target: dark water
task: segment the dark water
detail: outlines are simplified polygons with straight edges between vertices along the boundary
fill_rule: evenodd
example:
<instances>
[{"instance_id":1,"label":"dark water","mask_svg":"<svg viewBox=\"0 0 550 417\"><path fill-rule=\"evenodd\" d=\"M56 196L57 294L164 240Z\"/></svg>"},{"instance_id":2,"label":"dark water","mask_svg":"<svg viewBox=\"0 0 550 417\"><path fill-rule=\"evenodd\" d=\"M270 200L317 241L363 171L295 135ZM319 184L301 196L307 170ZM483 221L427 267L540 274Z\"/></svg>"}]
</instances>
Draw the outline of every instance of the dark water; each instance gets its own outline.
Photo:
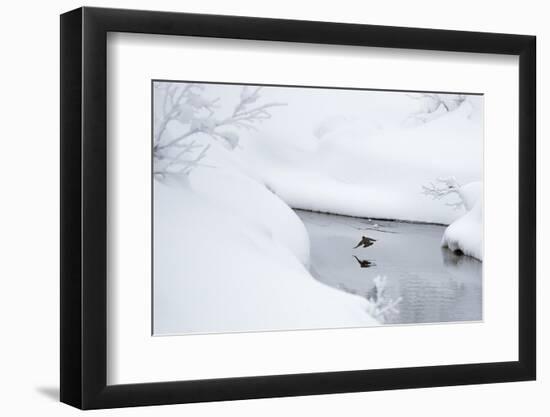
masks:
<instances>
[{"instance_id":1,"label":"dark water","mask_svg":"<svg viewBox=\"0 0 550 417\"><path fill-rule=\"evenodd\" d=\"M482 263L470 257L457 255L439 246L445 227L437 225L421 224L363 219L295 210L308 229L311 243L311 272L318 280L330 286L369 298L373 292L373 279L377 276L386 276L386 295L388 299L399 300L395 311L384 315L383 322L392 324L482 321ZM353 249L363 236L376 239L370 246Z\"/></svg>"}]
</instances>

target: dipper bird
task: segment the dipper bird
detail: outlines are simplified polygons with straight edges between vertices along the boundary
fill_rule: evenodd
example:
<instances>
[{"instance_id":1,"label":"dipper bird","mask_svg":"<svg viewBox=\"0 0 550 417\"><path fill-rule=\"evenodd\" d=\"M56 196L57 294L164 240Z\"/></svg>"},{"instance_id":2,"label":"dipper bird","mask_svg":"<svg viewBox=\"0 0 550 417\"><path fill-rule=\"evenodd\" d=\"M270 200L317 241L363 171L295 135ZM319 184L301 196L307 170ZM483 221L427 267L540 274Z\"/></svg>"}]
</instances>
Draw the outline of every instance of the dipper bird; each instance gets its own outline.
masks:
<instances>
[{"instance_id":1,"label":"dipper bird","mask_svg":"<svg viewBox=\"0 0 550 417\"><path fill-rule=\"evenodd\" d=\"M360 246L364 246L362 247L366 248L372 245L377 240L368 237L362 236L362 238L360 242L354 247L354 249L359 247Z\"/></svg>"}]
</instances>

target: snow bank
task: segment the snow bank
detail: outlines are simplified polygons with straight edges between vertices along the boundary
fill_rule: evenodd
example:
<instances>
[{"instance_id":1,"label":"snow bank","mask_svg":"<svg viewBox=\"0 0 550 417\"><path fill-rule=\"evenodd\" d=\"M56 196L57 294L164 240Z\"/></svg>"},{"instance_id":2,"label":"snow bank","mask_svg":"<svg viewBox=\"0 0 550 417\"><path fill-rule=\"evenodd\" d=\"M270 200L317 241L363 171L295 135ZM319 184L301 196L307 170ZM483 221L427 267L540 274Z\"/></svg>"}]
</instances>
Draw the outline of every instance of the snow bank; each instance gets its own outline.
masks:
<instances>
[{"instance_id":1,"label":"snow bank","mask_svg":"<svg viewBox=\"0 0 550 417\"><path fill-rule=\"evenodd\" d=\"M483 212L482 185L479 181L462 186L459 191L461 196L468 211L461 217L448 226L444 233L442 240L442 247L447 247L453 251L460 251L466 255L471 256L481 261L483 260Z\"/></svg>"},{"instance_id":2,"label":"snow bank","mask_svg":"<svg viewBox=\"0 0 550 417\"><path fill-rule=\"evenodd\" d=\"M466 210L469 211L482 199L483 185L481 181L475 181L464 185L460 187L459 191L460 197L464 204Z\"/></svg>"},{"instance_id":3,"label":"snow bank","mask_svg":"<svg viewBox=\"0 0 550 417\"><path fill-rule=\"evenodd\" d=\"M479 181L482 177L483 133L481 118L471 115L476 108L466 101L462 106L427 123L411 127L407 127L396 123L384 126L373 122L369 116L328 119L326 124L319 124L309 135L303 130L283 132L287 136L281 136L280 130L274 127L262 128L263 133L253 134L250 139L244 138L242 148L236 151L249 167L253 167L260 180L267 185L291 207L346 215L431 222L449 224L458 218L462 213L442 203L428 199L422 193L421 186L439 177L454 176L465 182ZM289 104L288 108L277 112L288 111L293 107ZM278 121L284 117L278 113Z\"/></svg>"},{"instance_id":4,"label":"snow bank","mask_svg":"<svg viewBox=\"0 0 550 417\"><path fill-rule=\"evenodd\" d=\"M204 203L228 216L237 224L251 229L252 234L260 234L264 237L272 240L286 249L304 265L309 267L309 238L304 225L295 213L279 198L253 179L232 170L219 169L207 171L198 172L192 176L192 185L195 193L204 198Z\"/></svg>"},{"instance_id":5,"label":"snow bank","mask_svg":"<svg viewBox=\"0 0 550 417\"><path fill-rule=\"evenodd\" d=\"M188 183L169 180L155 182L154 222L154 334L159 335L176 334L301 329L378 325L377 321L367 313L369 302L363 298L342 292L324 285L310 275L306 266L309 261L309 239L303 224L291 209L262 185L235 169L196 169L191 175Z\"/></svg>"}]
</instances>

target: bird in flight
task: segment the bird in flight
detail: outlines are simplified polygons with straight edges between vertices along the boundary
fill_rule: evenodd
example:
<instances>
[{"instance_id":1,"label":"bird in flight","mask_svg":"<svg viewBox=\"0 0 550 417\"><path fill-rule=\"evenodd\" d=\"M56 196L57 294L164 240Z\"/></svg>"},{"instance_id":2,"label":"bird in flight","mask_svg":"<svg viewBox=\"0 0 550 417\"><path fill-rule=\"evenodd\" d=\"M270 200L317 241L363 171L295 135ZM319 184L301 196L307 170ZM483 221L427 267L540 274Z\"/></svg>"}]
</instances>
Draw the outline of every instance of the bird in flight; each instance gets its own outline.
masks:
<instances>
[{"instance_id":1,"label":"bird in flight","mask_svg":"<svg viewBox=\"0 0 550 417\"><path fill-rule=\"evenodd\" d=\"M369 246L373 245L376 240L365 236L362 236L362 238L358 244L354 247L354 249L359 247L362 246L365 248L369 247Z\"/></svg>"},{"instance_id":2,"label":"bird in flight","mask_svg":"<svg viewBox=\"0 0 550 417\"><path fill-rule=\"evenodd\" d=\"M366 260L361 260L354 255L353 256L357 261L360 265L361 268L367 268L372 266L375 265L372 261Z\"/></svg>"}]
</instances>

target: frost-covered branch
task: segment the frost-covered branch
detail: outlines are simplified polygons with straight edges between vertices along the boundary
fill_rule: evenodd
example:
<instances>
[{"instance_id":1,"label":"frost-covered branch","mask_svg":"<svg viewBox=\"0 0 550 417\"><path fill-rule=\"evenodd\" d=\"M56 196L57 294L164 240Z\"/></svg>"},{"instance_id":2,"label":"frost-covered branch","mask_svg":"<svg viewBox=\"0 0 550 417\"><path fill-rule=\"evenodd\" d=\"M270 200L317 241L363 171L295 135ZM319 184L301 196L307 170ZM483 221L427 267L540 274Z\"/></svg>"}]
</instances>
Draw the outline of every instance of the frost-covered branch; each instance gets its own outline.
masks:
<instances>
[{"instance_id":1,"label":"frost-covered branch","mask_svg":"<svg viewBox=\"0 0 550 417\"><path fill-rule=\"evenodd\" d=\"M386 296L387 277L378 275L373 280L374 286L367 294L367 300L370 301L369 308L369 314L382 322L386 322L390 317L399 313L399 310L395 307L402 301L402 297L399 297L395 300Z\"/></svg>"},{"instance_id":2,"label":"frost-covered branch","mask_svg":"<svg viewBox=\"0 0 550 417\"><path fill-rule=\"evenodd\" d=\"M220 98L207 98L205 92L205 86L198 84L163 83L155 85L155 111L153 149L153 153L155 164L155 175L162 178L166 175L188 175L196 166L206 166L200 162L205 157L210 145L199 144L193 138L197 135L202 134L222 143L226 147L231 150L236 148L239 143L239 136L235 130L242 129L254 129L256 124L271 118L271 111L273 107L285 105L284 103L273 103L256 104L260 98L261 87L243 87L237 104L233 106L229 116L222 117L220 106Z\"/></svg>"},{"instance_id":3,"label":"frost-covered branch","mask_svg":"<svg viewBox=\"0 0 550 417\"><path fill-rule=\"evenodd\" d=\"M260 98L260 92L262 87L253 88L245 85L241 90L240 99L233 111L231 116L224 119L218 122L218 126L226 126L230 125L247 128L254 128L254 124L271 118L270 109L277 106L283 106L287 103L281 103L273 102L261 105L254 105Z\"/></svg>"},{"instance_id":4,"label":"frost-covered branch","mask_svg":"<svg viewBox=\"0 0 550 417\"><path fill-rule=\"evenodd\" d=\"M370 302L370 309L369 313L375 318L385 323L390 317L399 313L399 310L396 308L403 298L399 297L395 300L386 296L386 291L387 277L385 276L377 275L373 280L374 286L367 295L367 298Z\"/></svg>"},{"instance_id":5,"label":"frost-covered branch","mask_svg":"<svg viewBox=\"0 0 550 417\"><path fill-rule=\"evenodd\" d=\"M378 275L373 280L373 287L366 293L362 294L357 291L347 287L343 284L338 284L340 289L349 293L363 297L368 301L367 310L368 314L383 323L388 321L393 316L399 314L399 311L396 306L402 301L402 296L394 300L386 295L387 277Z\"/></svg>"},{"instance_id":6,"label":"frost-covered branch","mask_svg":"<svg viewBox=\"0 0 550 417\"><path fill-rule=\"evenodd\" d=\"M459 107L467 100L467 96L463 94L448 94L426 93L416 93L412 94L407 94L408 97L418 102L418 110L407 119L406 123L422 123L426 123L436 118L445 113L454 111Z\"/></svg>"},{"instance_id":7,"label":"frost-covered branch","mask_svg":"<svg viewBox=\"0 0 550 417\"><path fill-rule=\"evenodd\" d=\"M163 174L182 174L187 175L194 167L198 166L200 161L206 156L206 153L210 147L209 144L203 147L194 143L196 142L192 142L181 147L181 149L174 157L166 156L159 159L166 162L165 163L161 170L155 170L155 175L163 176ZM191 151L198 148L202 148L200 152L189 159L184 158L185 155L191 153ZM180 167L176 170L169 170L170 167Z\"/></svg>"},{"instance_id":8,"label":"frost-covered branch","mask_svg":"<svg viewBox=\"0 0 550 417\"><path fill-rule=\"evenodd\" d=\"M447 205L457 209L461 208L464 204L464 202L461 191L460 192L461 186L457 181L455 177L448 177L444 178L437 178L435 183L431 182L427 185L422 185L423 194L431 197L435 200L439 200L443 198L453 194L458 196L459 200L454 202L446 203Z\"/></svg>"}]
</instances>

